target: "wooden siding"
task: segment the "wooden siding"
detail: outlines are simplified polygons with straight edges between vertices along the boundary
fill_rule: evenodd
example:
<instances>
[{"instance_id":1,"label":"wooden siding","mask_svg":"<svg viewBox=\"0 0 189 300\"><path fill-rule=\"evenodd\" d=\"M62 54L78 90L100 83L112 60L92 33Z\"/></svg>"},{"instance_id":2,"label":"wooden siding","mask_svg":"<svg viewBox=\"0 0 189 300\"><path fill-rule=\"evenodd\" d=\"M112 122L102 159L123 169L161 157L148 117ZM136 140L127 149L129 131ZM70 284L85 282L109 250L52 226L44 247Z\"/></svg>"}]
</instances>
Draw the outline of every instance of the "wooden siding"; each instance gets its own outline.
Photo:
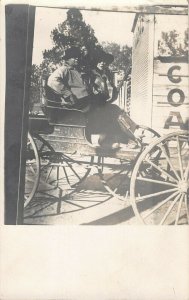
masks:
<instances>
[{"instance_id":1,"label":"wooden siding","mask_svg":"<svg viewBox=\"0 0 189 300\"><path fill-rule=\"evenodd\" d=\"M159 132L163 134L173 131L187 128L188 121L189 117L189 113L188 80L189 79L188 75L188 64L183 62L184 63L179 62L175 57L175 62L168 63L162 62L158 60L154 60L154 73L153 96L152 126L152 127ZM171 67L172 69L172 75L167 76ZM171 82L175 80L179 82Z\"/></svg>"},{"instance_id":2,"label":"wooden siding","mask_svg":"<svg viewBox=\"0 0 189 300\"><path fill-rule=\"evenodd\" d=\"M136 25L134 36L134 42L132 62L132 74L131 97L131 101L130 114L133 119L139 124L147 125L151 127L151 116L152 94L152 90L153 68L153 48L154 26L154 16L153 15L149 16L144 16L143 18L142 29L140 19L138 19L138 30ZM141 29L141 33L139 33Z\"/></svg>"}]
</instances>

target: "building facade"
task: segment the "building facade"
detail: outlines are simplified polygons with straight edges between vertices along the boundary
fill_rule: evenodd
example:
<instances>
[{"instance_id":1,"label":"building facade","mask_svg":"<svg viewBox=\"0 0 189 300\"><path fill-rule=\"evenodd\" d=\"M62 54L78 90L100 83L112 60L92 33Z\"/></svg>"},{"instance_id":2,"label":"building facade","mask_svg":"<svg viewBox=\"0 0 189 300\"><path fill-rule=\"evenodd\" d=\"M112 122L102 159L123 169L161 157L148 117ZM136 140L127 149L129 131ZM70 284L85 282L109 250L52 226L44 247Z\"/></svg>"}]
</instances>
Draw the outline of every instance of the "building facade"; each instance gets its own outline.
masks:
<instances>
[{"instance_id":1,"label":"building facade","mask_svg":"<svg viewBox=\"0 0 189 300\"><path fill-rule=\"evenodd\" d=\"M153 128L162 134L181 129L187 129L189 117L189 108L188 85L189 81L188 60L188 55L186 55L187 43L187 38L188 17L185 15L165 15L151 14L147 15L137 14L135 18L132 30L134 34L133 43L132 70L131 93L131 101L130 112L131 116L138 124L142 124ZM172 44L173 48L167 46ZM165 40L169 41L166 44Z\"/></svg>"}]
</instances>

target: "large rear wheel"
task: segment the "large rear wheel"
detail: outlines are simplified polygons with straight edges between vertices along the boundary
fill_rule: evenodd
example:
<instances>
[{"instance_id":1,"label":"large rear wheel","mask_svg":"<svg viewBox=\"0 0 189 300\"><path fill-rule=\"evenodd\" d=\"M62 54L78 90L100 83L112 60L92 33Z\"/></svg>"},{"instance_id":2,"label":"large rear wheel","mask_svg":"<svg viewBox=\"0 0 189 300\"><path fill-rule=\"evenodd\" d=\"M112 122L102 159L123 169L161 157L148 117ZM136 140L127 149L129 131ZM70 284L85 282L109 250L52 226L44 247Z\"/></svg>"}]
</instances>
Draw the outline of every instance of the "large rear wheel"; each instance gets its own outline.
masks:
<instances>
[{"instance_id":1,"label":"large rear wheel","mask_svg":"<svg viewBox=\"0 0 189 300\"><path fill-rule=\"evenodd\" d=\"M155 224L160 225L167 224L173 224L177 225L184 224L189 224L189 163L188 159L189 155L189 133L186 131L179 131L181 132L172 133L158 139L148 146L140 156L136 164L132 174L130 190L130 198L133 209L140 223L145 224Z\"/></svg>"}]
</instances>

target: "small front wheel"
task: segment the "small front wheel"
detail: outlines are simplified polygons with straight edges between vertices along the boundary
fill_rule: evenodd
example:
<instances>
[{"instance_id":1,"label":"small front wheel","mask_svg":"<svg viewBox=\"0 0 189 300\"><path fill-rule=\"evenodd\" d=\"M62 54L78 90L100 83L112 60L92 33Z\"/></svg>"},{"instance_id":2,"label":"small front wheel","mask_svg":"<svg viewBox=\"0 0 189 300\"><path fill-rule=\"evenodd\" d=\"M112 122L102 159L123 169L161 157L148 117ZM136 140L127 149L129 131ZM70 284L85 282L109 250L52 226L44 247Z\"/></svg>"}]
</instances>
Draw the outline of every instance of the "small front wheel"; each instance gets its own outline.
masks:
<instances>
[{"instance_id":1,"label":"small front wheel","mask_svg":"<svg viewBox=\"0 0 189 300\"><path fill-rule=\"evenodd\" d=\"M40 163L39 156L35 141L34 140L30 133L28 133L27 143L26 160L26 165L25 182L25 186L24 203L24 207L26 207L32 199L38 187L40 174Z\"/></svg>"}]
</instances>

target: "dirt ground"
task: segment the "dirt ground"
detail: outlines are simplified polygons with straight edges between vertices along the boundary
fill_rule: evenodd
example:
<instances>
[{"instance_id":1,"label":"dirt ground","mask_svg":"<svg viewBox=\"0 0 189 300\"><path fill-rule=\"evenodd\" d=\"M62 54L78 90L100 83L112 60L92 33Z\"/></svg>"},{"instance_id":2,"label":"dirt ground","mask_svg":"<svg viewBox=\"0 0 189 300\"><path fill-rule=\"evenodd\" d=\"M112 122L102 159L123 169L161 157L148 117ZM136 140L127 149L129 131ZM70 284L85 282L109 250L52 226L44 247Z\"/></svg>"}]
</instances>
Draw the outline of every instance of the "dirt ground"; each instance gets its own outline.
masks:
<instances>
[{"instance_id":1,"label":"dirt ground","mask_svg":"<svg viewBox=\"0 0 189 300\"><path fill-rule=\"evenodd\" d=\"M129 199L124 201L110 195L103 186L99 178L95 173L86 178L86 180L77 187L76 190L71 191L69 195L63 195L59 200L59 192L57 189L50 191L46 194L42 193L37 193L25 210L24 224L48 224L77 225L81 224L90 225L100 225L137 224L137 220L134 214L131 206L129 202Z\"/></svg>"},{"instance_id":2,"label":"dirt ground","mask_svg":"<svg viewBox=\"0 0 189 300\"><path fill-rule=\"evenodd\" d=\"M24 213L24 225L70 225L141 225L140 218L136 216L136 211L134 212L129 195L130 187L130 176L127 172L128 168L126 161L108 158L103 164L103 177L101 182L98 172L102 167L98 162L92 164L92 169L90 162L84 160L79 163L77 159L72 161L68 160L64 156L64 162L60 164L54 160L54 166L46 164L41 167L39 186L33 198L26 207ZM139 197L137 208L142 218L147 214L147 223L151 225L160 223L165 214L170 210L167 215L165 224L174 224L176 216L179 210L179 225L183 224L187 224L186 204L184 201L184 195L176 199L177 196L171 196L170 191L175 189L175 185L169 187L169 183L160 181L160 176L156 179L160 184L155 185L150 182L138 182L134 189L138 191L135 197ZM148 195L158 193L157 197L151 196L146 199L140 200L143 195ZM157 206L160 206L153 214L149 213ZM107 185L115 192L113 193L106 189ZM32 186L32 180L25 183ZM34 170L32 166L31 170Z\"/></svg>"}]
</instances>

